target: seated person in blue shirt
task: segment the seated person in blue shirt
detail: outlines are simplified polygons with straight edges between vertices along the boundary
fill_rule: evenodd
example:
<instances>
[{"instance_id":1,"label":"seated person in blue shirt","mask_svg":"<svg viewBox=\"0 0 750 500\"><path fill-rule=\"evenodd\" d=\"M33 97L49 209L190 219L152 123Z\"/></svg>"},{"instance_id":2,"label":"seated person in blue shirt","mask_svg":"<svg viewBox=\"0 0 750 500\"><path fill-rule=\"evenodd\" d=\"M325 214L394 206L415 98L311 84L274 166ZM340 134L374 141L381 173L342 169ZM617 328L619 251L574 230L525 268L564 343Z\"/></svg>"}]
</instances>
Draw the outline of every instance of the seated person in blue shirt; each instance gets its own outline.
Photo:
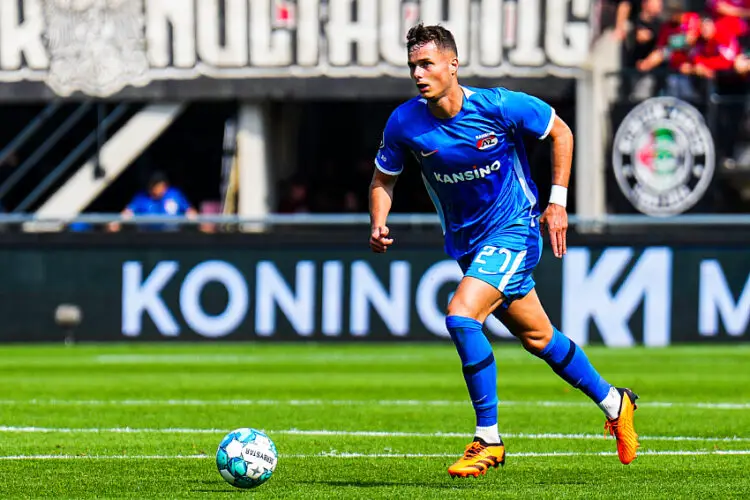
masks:
<instances>
[{"instance_id":1,"label":"seated person in blue shirt","mask_svg":"<svg viewBox=\"0 0 750 500\"><path fill-rule=\"evenodd\" d=\"M155 172L149 179L146 191L137 193L130 203L121 213L122 217L126 219L136 216L157 216L161 215L169 217L183 215L189 218L195 218L198 214L183 194L178 188L170 186L167 176L162 172ZM148 229L167 229L168 225L157 225L149 224ZM114 223L109 226L112 231L119 230L119 223Z\"/></svg>"}]
</instances>

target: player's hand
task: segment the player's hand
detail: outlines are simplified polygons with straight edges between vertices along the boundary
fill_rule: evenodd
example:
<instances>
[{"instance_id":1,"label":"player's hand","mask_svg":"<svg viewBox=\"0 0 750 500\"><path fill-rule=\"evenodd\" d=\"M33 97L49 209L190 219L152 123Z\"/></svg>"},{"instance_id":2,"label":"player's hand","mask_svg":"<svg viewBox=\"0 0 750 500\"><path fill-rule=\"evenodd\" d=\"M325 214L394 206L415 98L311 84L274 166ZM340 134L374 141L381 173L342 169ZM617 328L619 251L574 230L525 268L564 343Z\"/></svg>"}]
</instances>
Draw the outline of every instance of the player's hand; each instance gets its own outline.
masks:
<instances>
[{"instance_id":1,"label":"player's hand","mask_svg":"<svg viewBox=\"0 0 750 500\"><path fill-rule=\"evenodd\" d=\"M378 253L385 253L388 247L393 244L393 239L388 237L389 235L389 228L385 226L372 227L372 231L369 243L373 252Z\"/></svg>"},{"instance_id":2,"label":"player's hand","mask_svg":"<svg viewBox=\"0 0 750 500\"><path fill-rule=\"evenodd\" d=\"M567 244L566 237L568 225L568 216L565 208L559 205L550 203L540 219L541 228L543 229L545 224L547 226L554 255L559 258L566 254L567 248Z\"/></svg>"}]
</instances>

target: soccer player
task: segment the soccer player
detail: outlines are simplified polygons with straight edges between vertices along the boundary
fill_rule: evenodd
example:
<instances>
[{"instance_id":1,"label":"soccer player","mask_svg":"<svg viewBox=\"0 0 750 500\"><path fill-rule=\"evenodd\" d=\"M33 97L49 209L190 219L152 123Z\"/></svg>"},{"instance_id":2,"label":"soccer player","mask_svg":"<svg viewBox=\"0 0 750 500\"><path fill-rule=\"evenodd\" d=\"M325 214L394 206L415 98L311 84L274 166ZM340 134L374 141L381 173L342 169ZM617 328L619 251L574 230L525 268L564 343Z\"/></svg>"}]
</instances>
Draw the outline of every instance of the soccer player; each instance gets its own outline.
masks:
<instances>
[{"instance_id":1,"label":"soccer player","mask_svg":"<svg viewBox=\"0 0 750 500\"><path fill-rule=\"evenodd\" d=\"M566 252L566 199L572 159L573 139L570 129L548 104L526 94L501 88L483 89L460 86L457 76L459 65L454 37L445 27L416 25L407 34L408 66L420 95L399 106L388 119L375 162L376 168L370 186L371 250L382 254L394 243L386 223L391 208L395 183L407 154L413 154L420 163L424 182L439 214L445 237L445 251L459 263L464 275L447 308L446 325L461 360L464 377L476 415L476 434L461 458L447 469L451 476L476 476L505 462L505 446L498 432L496 365L491 345L481 329L485 320L493 311L530 353L546 361L558 375L592 399L606 415L605 428L616 437L619 460L626 465L635 459L638 442L633 423L636 395L628 389L614 387L600 376L581 349L550 323L534 289L533 270L540 260L542 245L540 225L547 225L554 255L561 259ZM536 187L531 178L521 134L530 134L541 140L551 135L553 142L553 183L549 204L540 218Z\"/></svg>"}]
</instances>

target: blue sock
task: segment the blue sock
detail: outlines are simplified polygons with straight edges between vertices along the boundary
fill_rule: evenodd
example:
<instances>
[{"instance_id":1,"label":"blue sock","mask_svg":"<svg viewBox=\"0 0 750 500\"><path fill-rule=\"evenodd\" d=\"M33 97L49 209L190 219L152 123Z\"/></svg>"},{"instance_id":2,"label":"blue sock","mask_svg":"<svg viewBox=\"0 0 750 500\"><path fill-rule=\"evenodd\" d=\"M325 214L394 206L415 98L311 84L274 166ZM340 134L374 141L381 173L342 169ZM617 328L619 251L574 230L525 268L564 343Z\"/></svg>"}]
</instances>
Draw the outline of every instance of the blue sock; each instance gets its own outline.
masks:
<instances>
[{"instance_id":1,"label":"blue sock","mask_svg":"<svg viewBox=\"0 0 750 500\"><path fill-rule=\"evenodd\" d=\"M553 327L553 335L548 345L539 353L534 353L548 363L553 370L562 378L573 386L580 389L596 403L600 403L608 395L611 385L603 379L593 366L583 351L576 344L557 329Z\"/></svg>"},{"instance_id":2,"label":"blue sock","mask_svg":"<svg viewBox=\"0 0 750 500\"><path fill-rule=\"evenodd\" d=\"M498 423L497 372L492 347L482 331L482 324L475 319L458 316L447 316L446 325L460 357L462 363L464 376L476 415L477 426L485 427L494 425Z\"/></svg>"}]
</instances>

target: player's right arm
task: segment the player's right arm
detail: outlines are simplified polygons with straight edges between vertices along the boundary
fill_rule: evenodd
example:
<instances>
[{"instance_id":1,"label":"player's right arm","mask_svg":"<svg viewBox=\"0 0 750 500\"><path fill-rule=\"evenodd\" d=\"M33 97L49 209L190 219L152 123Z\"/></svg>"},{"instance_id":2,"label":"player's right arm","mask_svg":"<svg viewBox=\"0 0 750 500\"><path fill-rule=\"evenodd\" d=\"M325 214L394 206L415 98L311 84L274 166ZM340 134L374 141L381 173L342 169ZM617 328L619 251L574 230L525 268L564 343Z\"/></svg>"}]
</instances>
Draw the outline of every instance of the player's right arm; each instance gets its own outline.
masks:
<instances>
[{"instance_id":1,"label":"player's right arm","mask_svg":"<svg viewBox=\"0 0 750 500\"><path fill-rule=\"evenodd\" d=\"M387 217L391 209L393 196L393 189L397 179L396 175L385 174L378 170L375 170L370 186L370 211L371 229L370 246L373 251L377 253L384 253L393 242L393 238L389 238L389 229L386 224Z\"/></svg>"},{"instance_id":2,"label":"player's right arm","mask_svg":"<svg viewBox=\"0 0 750 500\"><path fill-rule=\"evenodd\" d=\"M404 147L400 138L400 130L397 111L391 115L386 125L381 143L375 159L375 170L370 184L369 195L369 205L371 228L371 234L369 243L372 250L377 253L384 253L394 240L389 237L389 229L386 224L388 215L392 207L394 186L403 168Z\"/></svg>"}]
</instances>

